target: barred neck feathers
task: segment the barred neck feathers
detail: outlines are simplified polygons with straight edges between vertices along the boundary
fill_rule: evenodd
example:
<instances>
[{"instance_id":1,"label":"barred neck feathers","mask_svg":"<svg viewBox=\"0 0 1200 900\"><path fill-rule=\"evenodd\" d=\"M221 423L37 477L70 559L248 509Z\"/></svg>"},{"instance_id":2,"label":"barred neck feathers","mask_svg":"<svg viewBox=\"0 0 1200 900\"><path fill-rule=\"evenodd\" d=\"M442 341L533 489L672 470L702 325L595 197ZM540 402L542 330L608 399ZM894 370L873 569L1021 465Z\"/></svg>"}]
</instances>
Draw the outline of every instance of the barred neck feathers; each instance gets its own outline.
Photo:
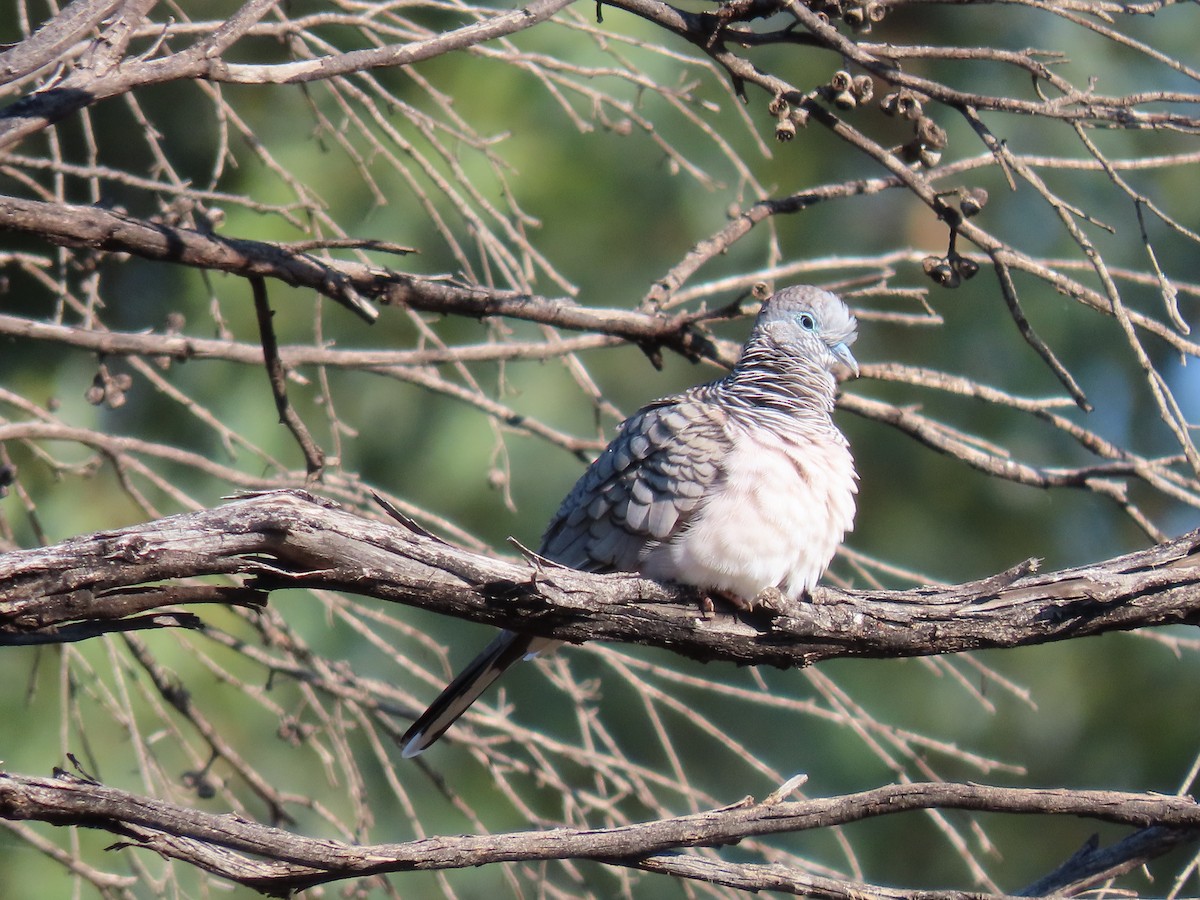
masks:
<instances>
[{"instance_id":1,"label":"barred neck feathers","mask_svg":"<svg viewBox=\"0 0 1200 900\"><path fill-rule=\"evenodd\" d=\"M736 407L752 407L759 410L783 413L792 418L814 416L827 420L834 407L836 381L829 368L809 354L797 353L795 349L781 346L768 335L760 334L747 344L742 357L724 382L727 402Z\"/></svg>"},{"instance_id":2,"label":"barred neck feathers","mask_svg":"<svg viewBox=\"0 0 1200 900\"><path fill-rule=\"evenodd\" d=\"M836 295L812 286L795 286L781 290L764 302L739 362L723 382L720 389L733 409L754 409L757 416L783 416L793 422L832 424L830 419L836 390L833 368L841 363L857 373L857 365L849 348L856 338L857 322L845 305Z\"/></svg>"}]
</instances>

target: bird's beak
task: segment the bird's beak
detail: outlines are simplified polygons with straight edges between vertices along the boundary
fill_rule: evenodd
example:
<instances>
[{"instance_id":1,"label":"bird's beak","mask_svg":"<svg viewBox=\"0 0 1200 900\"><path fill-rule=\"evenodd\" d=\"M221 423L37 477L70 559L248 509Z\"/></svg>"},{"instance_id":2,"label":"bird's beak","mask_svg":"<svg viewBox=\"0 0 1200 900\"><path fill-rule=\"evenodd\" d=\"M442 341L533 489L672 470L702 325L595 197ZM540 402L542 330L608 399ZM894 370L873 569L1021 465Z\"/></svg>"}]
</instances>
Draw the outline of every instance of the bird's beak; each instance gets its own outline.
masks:
<instances>
[{"instance_id":1,"label":"bird's beak","mask_svg":"<svg viewBox=\"0 0 1200 900\"><path fill-rule=\"evenodd\" d=\"M836 358L850 369L856 378L860 372L858 364L851 352L848 345L843 341L831 347L831 349Z\"/></svg>"}]
</instances>

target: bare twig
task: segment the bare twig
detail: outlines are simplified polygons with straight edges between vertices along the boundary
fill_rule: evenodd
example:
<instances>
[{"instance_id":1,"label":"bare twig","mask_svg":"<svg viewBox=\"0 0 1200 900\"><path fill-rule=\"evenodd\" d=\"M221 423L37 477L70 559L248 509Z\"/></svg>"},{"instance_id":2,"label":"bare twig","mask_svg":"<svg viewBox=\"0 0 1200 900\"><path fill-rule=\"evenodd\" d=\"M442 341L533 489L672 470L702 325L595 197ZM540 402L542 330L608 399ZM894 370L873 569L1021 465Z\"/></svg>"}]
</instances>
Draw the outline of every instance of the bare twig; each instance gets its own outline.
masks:
<instances>
[{"instance_id":1,"label":"bare twig","mask_svg":"<svg viewBox=\"0 0 1200 900\"><path fill-rule=\"evenodd\" d=\"M270 308L264 281L261 276L251 276L250 281L260 334L263 356L280 421L288 427L303 452L309 479L318 481L325 462L325 452L315 443L307 427L288 400L286 383L287 375L282 362L272 320L274 313Z\"/></svg>"}]
</instances>

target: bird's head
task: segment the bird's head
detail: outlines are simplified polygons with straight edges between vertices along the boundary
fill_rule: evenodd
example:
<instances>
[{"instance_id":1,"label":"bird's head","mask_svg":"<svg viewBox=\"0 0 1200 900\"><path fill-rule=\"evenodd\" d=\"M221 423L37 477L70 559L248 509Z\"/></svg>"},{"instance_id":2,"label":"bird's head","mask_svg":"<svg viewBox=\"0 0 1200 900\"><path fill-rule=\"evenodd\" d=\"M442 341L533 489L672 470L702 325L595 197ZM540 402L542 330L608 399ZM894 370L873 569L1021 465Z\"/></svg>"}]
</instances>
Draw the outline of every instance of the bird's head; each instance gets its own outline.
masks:
<instances>
[{"instance_id":1,"label":"bird's head","mask_svg":"<svg viewBox=\"0 0 1200 900\"><path fill-rule=\"evenodd\" d=\"M857 336L857 321L843 301L834 294L813 286L801 285L781 289L764 302L755 324L755 335L761 334L782 350L812 359L829 372L839 363L846 366L857 376L860 369L849 348Z\"/></svg>"}]
</instances>

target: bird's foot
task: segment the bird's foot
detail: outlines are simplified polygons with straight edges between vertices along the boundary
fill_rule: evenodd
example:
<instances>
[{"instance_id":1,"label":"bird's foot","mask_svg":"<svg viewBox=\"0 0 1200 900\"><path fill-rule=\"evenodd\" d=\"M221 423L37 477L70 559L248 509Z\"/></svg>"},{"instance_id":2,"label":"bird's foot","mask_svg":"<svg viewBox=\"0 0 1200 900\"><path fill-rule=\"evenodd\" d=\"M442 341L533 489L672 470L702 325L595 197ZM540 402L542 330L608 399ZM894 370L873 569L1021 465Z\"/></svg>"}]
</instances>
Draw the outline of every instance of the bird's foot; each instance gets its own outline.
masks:
<instances>
[{"instance_id":1,"label":"bird's foot","mask_svg":"<svg viewBox=\"0 0 1200 900\"><path fill-rule=\"evenodd\" d=\"M751 603L751 609L760 610L778 615L784 611L786 599L782 591L777 587L769 587L761 591Z\"/></svg>"},{"instance_id":2,"label":"bird's foot","mask_svg":"<svg viewBox=\"0 0 1200 900\"><path fill-rule=\"evenodd\" d=\"M788 600L779 588L769 587L752 598L748 599L732 592L720 590L701 591L696 594L701 619L705 621L711 620L715 616L717 602L730 606L738 613L756 614L774 617L784 614L787 608Z\"/></svg>"},{"instance_id":3,"label":"bird's foot","mask_svg":"<svg viewBox=\"0 0 1200 900\"><path fill-rule=\"evenodd\" d=\"M752 598L748 599L728 591L712 591L705 597L710 615L713 608L712 601L718 599L734 607L738 612L755 613L779 614L782 610L784 605L784 596L778 588L769 587Z\"/></svg>"},{"instance_id":4,"label":"bird's foot","mask_svg":"<svg viewBox=\"0 0 1200 900\"><path fill-rule=\"evenodd\" d=\"M696 599L701 621L711 621L716 615L716 601L734 606L736 610L743 611L750 608L745 600L735 595L722 591L707 591L693 588L696 592Z\"/></svg>"}]
</instances>

